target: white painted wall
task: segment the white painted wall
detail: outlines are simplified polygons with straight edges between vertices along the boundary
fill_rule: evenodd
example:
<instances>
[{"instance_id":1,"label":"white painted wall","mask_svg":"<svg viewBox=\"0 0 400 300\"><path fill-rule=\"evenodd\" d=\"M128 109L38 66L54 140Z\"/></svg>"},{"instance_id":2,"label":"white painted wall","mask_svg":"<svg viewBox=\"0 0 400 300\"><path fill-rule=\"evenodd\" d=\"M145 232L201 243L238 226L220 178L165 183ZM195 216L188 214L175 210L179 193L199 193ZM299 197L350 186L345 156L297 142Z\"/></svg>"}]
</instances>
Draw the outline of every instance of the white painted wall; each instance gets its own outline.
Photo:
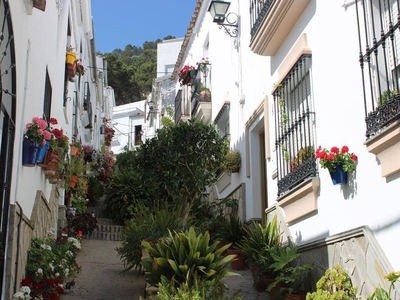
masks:
<instances>
[{"instance_id":1,"label":"white painted wall","mask_svg":"<svg viewBox=\"0 0 400 300\"><path fill-rule=\"evenodd\" d=\"M92 71L93 67L90 44L93 34L89 1L85 1L87 10L81 11L82 7L75 5L75 1L47 1L45 12L33 8L29 1L9 1L13 23L16 61L16 86L17 90L16 107L16 124L11 195L11 203L19 202L25 214L30 218L37 190L42 190L45 196L49 199L52 186L47 181L40 167L27 168L22 166L22 143L26 124L30 122L33 117L42 117L46 69L48 70L52 87L52 99L51 116L58 120L59 125L70 138L72 138L75 90L77 94L77 101L83 101L84 89L84 82L89 82L93 112L99 122L103 100L97 99L103 97L102 92L96 79L97 71ZM86 69L85 75L81 79L79 88L78 75L73 82L68 83L68 97L65 108L63 107L65 58L68 44L72 46ZM90 142L85 144L99 145L98 131L84 128L83 108L79 107L77 117L78 137L82 138L83 144L85 133L90 137ZM71 38L67 37L68 18L71 20ZM59 200L62 205L64 200L61 196Z\"/></svg>"},{"instance_id":2,"label":"white painted wall","mask_svg":"<svg viewBox=\"0 0 400 300\"><path fill-rule=\"evenodd\" d=\"M114 139L117 140L118 141L117 145L112 147L112 150L115 155L124 152L124 147L128 147L129 150L133 150L135 147L134 143L135 141L135 126L141 125L143 130L145 126L145 115L144 111L145 107L145 100L141 100L143 101L139 101L123 105L115 106L113 112L113 127L115 131Z\"/></svg>"}]
</instances>

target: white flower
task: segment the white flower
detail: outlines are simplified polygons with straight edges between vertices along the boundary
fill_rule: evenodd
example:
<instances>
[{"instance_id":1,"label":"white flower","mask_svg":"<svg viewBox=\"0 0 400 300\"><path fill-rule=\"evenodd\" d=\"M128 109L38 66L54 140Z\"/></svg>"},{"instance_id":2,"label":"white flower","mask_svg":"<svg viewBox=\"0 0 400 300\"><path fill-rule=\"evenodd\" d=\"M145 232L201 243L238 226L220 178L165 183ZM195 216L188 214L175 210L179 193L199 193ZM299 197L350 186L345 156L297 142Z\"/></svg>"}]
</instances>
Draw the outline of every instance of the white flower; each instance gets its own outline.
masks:
<instances>
[{"instance_id":1,"label":"white flower","mask_svg":"<svg viewBox=\"0 0 400 300\"><path fill-rule=\"evenodd\" d=\"M24 300L24 293L20 291L21 292L16 292L13 296L13 300Z\"/></svg>"},{"instance_id":2,"label":"white flower","mask_svg":"<svg viewBox=\"0 0 400 300\"><path fill-rule=\"evenodd\" d=\"M54 275L57 277L59 277L60 274L58 272Z\"/></svg>"},{"instance_id":3,"label":"white flower","mask_svg":"<svg viewBox=\"0 0 400 300\"><path fill-rule=\"evenodd\" d=\"M36 273L41 274L43 274L43 270L40 268L38 268L38 271L37 269Z\"/></svg>"},{"instance_id":4,"label":"white flower","mask_svg":"<svg viewBox=\"0 0 400 300\"><path fill-rule=\"evenodd\" d=\"M66 250L66 255L73 257L72 256L74 255L72 251L68 250L67 252Z\"/></svg>"},{"instance_id":5,"label":"white flower","mask_svg":"<svg viewBox=\"0 0 400 300\"><path fill-rule=\"evenodd\" d=\"M64 271L65 275L68 276L69 272L69 268L66 268Z\"/></svg>"},{"instance_id":6,"label":"white flower","mask_svg":"<svg viewBox=\"0 0 400 300\"><path fill-rule=\"evenodd\" d=\"M51 271L54 271L54 267L51 263L49 264Z\"/></svg>"},{"instance_id":7,"label":"white flower","mask_svg":"<svg viewBox=\"0 0 400 300\"><path fill-rule=\"evenodd\" d=\"M27 286L22 286L20 289L20 291L24 293L24 294L28 294L28 295L31 293L31 289Z\"/></svg>"}]
</instances>

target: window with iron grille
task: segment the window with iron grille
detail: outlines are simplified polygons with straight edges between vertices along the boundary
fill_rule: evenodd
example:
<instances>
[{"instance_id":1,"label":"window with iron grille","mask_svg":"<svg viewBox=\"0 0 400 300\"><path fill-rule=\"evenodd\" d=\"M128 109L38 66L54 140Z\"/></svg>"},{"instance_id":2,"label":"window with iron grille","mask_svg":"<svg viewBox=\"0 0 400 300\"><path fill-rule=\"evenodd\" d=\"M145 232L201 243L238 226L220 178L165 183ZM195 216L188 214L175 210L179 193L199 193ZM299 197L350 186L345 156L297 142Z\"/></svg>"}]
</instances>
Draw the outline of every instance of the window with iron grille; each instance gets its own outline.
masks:
<instances>
[{"instance_id":1,"label":"window with iron grille","mask_svg":"<svg viewBox=\"0 0 400 300\"><path fill-rule=\"evenodd\" d=\"M382 131L386 127L400 118L400 96L399 92L400 76L400 61L398 56L400 49L400 24L398 16L400 12L398 0L362 0L355 3L358 26L359 48L359 59L361 70L363 85L366 127L366 138L368 139Z\"/></svg>"},{"instance_id":2,"label":"window with iron grille","mask_svg":"<svg viewBox=\"0 0 400 300\"><path fill-rule=\"evenodd\" d=\"M278 196L282 195L305 180L316 175L316 164L314 156L315 144L314 130L315 126L315 114L313 110L311 88L311 79L310 75L311 63L311 55L304 54L297 62L287 75L276 87L273 93L275 120L275 141L277 160L278 182Z\"/></svg>"}]
</instances>

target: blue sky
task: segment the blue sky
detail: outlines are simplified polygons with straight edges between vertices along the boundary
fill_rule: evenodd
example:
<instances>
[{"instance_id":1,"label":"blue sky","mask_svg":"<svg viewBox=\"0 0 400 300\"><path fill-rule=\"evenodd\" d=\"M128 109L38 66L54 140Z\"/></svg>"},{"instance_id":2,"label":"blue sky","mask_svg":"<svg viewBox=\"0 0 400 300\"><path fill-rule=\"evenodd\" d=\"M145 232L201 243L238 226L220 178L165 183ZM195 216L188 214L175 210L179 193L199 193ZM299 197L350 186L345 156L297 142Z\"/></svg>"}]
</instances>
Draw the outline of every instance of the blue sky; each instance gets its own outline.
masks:
<instances>
[{"instance_id":1,"label":"blue sky","mask_svg":"<svg viewBox=\"0 0 400 300\"><path fill-rule=\"evenodd\" d=\"M134 46L141 47L145 41L154 41L158 39L162 39L169 35L179 38L185 35L195 7L196 0L112 0L92 0L91 5L94 27L96 51L103 53L111 52L115 49L119 48L123 50L126 45L130 44Z\"/></svg>"}]
</instances>

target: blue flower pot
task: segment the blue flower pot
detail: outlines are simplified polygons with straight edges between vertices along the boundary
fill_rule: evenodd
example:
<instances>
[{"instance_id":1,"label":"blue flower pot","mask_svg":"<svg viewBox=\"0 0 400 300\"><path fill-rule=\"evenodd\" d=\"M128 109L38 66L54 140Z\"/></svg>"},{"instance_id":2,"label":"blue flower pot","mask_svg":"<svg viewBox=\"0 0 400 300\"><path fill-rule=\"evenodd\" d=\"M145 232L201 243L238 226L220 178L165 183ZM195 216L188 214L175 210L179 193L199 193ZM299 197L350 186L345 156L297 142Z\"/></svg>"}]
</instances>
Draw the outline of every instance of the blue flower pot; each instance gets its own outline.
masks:
<instances>
[{"instance_id":1,"label":"blue flower pot","mask_svg":"<svg viewBox=\"0 0 400 300\"><path fill-rule=\"evenodd\" d=\"M41 145L39 144L27 141L23 141L23 151L22 162L23 166L28 167L35 167L36 165L38 155L41 148Z\"/></svg>"},{"instance_id":2,"label":"blue flower pot","mask_svg":"<svg viewBox=\"0 0 400 300\"><path fill-rule=\"evenodd\" d=\"M50 143L48 140L45 145L40 149L37 159L37 163L41 163L43 160L50 145Z\"/></svg>"},{"instance_id":3,"label":"blue flower pot","mask_svg":"<svg viewBox=\"0 0 400 300\"><path fill-rule=\"evenodd\" d=\"M342 166L343 165L336 165L336 168L334 172L330 172L330 174L332 181L334 185L341 184L346 184L347 182L347 172L343 171Z\"/></svg>"}]
</instances>

